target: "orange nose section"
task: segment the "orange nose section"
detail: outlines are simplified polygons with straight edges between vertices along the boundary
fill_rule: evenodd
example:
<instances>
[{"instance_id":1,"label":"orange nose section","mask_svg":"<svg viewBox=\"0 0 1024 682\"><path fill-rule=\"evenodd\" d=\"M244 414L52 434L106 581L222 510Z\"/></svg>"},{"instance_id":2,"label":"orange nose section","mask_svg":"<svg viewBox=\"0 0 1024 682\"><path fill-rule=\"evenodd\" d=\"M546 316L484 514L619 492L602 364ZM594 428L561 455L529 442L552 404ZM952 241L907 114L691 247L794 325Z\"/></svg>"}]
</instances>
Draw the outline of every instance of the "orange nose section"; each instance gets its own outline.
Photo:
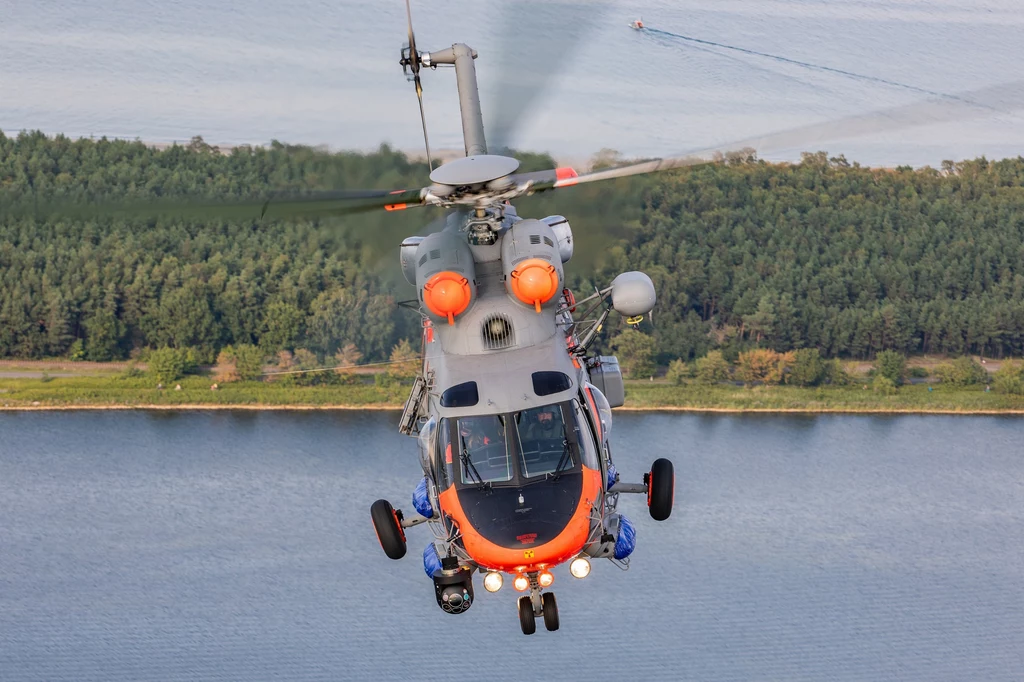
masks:
<instances>
[{"instance_id":1,"label":"orange nose section","mask_svg":"<svg viewBox=\"0 0 1024 682\"><path fill-rule=\"evenodd\" d=\"M442 271L429 278L423 289L423 297L424 303L429 310L440 317L446 317L449 324L454 324L454 317L466 310L471 300L471 292L467 278L457 273L449 271Z\"/></svg>"},{"instance_id":2,"label":"orange nose section","mask_svg":"<svg viewBox=\"0 0 1024 682\"><path fill-rule=\"evenodd\" d=\"M511 288L514 294L520 301L534 306L538 314L541 309L541 305L551 299L558 290L558 273L553 265L541 259L529 259L517 266L511 273Z\"/></svg>"}]
</instances>

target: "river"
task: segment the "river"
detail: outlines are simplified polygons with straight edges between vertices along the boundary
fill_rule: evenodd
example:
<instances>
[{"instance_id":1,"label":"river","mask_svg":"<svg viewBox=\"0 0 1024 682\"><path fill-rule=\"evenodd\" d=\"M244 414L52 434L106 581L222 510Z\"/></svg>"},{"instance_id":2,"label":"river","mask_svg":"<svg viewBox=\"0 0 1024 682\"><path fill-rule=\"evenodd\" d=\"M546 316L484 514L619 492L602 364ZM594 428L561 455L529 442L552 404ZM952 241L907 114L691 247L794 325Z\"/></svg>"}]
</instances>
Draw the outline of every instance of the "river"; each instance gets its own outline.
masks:
<instances>
[{"instance_id":1,"label":"river","mask_svg":"<svg viewBox=\"0 0 1024 682\"><path fill-rule=\"evenodd\" d=\"M419 475L414 442L395 433L396 412L4 413L0 414L0 679L22 681L442 679L465 676L502 680L567 678L671 680L1020 680L1024 667L1024 429L1016 418L925 416L738 416L616 412L612 436L623 477L638 479L656 456L670 456L677 466L677 507L668 522L651 521L639 496L626 497L621 506L638 527L638 546L627 573L602 560L582 582L560 567L553 588L560 600L561 630L522 636L509 588L491 596L477 586L478 601L468 613L454 617L438 610L418 555L428 536L423 528L410 530L410 554L394 563L378 547L367 514L373 500L385 496L405 508Z\"/></svg>"},{"instance_id":2,"label":"river","mask_svg":"<svg viewBox=\"0 0 1024 682\"><path fill-rule=\"evenodd\" d=\"M460 40L476 48L483 113L492 143L499 112L520 111L518 131L506 141L519 148L552 153L575 164L607 146L630 156L678 153L732 143L771 132L921 100L925 92L956 94L1015 81L1018 86L965 97L980 104L953 124L920 116L933 124L912 130L876 131L858 140L807 134L762 155L770 159L799 159L799 152L826 149L867 165L938 164L944 159L1015 156L1024 153L1020 64L1024 61L1024 8L1018 0L741 0L619 0L615 2L514 0L411 0L420 50L441 50ZM402 0L245 0L40 0L3 3L0 39L0 129L9 135L26 128L79 136L116 136L155 142L187 141L196 134L215 144L266 144L271 140L373 150L382 141L417 153L423 145L414 87L404 79L397 61L407 33ZM435 151L463 147L454 73L440 69L423 74L426 117ZM652 32L627 28L640 15ZM539 96L520 106L520 98L543 86ZM832 71L810 69L794 62L820 65ZM701 43L672 38L670 34L698 38ZM838 70L877 80L858 80Z\"/></svg>"}]
</instances>

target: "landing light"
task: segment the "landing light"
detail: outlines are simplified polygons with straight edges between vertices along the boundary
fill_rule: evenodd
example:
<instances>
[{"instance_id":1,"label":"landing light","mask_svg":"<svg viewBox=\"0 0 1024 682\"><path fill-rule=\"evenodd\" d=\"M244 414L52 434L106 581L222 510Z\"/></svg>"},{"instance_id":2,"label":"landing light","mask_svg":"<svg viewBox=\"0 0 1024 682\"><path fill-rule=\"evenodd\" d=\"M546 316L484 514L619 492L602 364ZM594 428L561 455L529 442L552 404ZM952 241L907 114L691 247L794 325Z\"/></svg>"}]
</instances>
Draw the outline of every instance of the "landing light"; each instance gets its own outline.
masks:
<instances>
[{"instance_id":1,"label":"landing light","mask_svg":"<svg viewBox=\"0 0 1024 682\"><path fill-rule=\"evenodd\" d=\"M493 593L499 591L503 585L503 577L501 573L492 571L486 574L483 581L484 586L487 591Z\"/></svg>"},{"instance_id":2,"label":"landing light","mask_svg":"<svg viewBox=\"0 0 1024 682\"><path fill-rule=\"evenodd\" d=\"M526 591L529 587L529 579L524 575L521 574L516 576L513 582L513 586L516 591L522 592Z\"/></svg>"},{"instance_id":3,"label":"landing light","mask_svg":"<svg viewBox=\"0 0 1024 682\"><path fill-rule=\"evenodd\" d=\"M571 562L569 569L572 576L579 579L582 579L588 576L591 569L590 561L583 557L578 557Z\"/></svg>"},{"instance_id":4,"label":"landing light","mask_svg":"<svg viewBox=\"0 0 1024 682\"><path fill-rule=\"evenodd\" d=\"M554 579L553 574L546 570L539 573L538 578L538 582L541 587L549 587L553 583Z\"/></svg>"}]
</instances>

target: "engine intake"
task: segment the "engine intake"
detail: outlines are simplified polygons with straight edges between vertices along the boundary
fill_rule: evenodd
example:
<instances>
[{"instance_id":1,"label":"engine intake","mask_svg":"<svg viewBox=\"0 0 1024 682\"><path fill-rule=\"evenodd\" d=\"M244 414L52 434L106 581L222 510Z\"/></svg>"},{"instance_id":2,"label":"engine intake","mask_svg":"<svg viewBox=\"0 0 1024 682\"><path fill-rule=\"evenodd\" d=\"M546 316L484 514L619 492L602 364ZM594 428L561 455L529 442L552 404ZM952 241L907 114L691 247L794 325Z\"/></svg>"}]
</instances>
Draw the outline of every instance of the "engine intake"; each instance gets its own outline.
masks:
<instances>
[{"instance_id":1,"label":"engine intake","mask_svg":"<svg viewBox=\"0 0 1024 682\"><path fill-rule=\"evenodd\" d=\"M430 315L441 321L454 324L456 317L468 309L476 295L475 268L474 260L468 244L455 234L444 232L430 234L415 246L415 280L421 302ZM407 248L412 249L411 243Z\"/></svg>"},{"instance_id":2,"label":"engine intake","mask_svg":"<svg viewBox=\"0 0 1024 682\"><path fill-rule=\"evenodd\" d=\"M503 237L501 250L506 289L515 300L532 307L539 313L543 306L558 302L563 283L562 259L553 229L547 223L537 220L528 219L516 222Z\"/></svg>"}]
</instances>

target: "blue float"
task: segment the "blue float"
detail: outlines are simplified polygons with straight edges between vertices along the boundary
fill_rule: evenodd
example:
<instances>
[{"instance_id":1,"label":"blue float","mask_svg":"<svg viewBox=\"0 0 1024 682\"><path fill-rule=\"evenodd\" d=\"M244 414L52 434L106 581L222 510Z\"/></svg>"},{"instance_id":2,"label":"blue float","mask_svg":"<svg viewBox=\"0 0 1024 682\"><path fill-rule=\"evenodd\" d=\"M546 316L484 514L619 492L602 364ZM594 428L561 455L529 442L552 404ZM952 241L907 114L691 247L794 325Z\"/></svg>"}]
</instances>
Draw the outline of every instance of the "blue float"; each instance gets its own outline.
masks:
<instances>
[{"instance_id":1,"label":"blue float","mask_svg":"<svg viewBox=\"0 0 1024 682\"><path fill-rule=\"evenodd\" d=\"M442 565L434 543L430 542L425 548L423 552L423 558L424 570L428 577L433 578L436 572L441 570Z\"/></svg>"},{"instance_id":2,"label":"blue float","mask_svg":"<svg viewBox=\"0 0 1024 682\"><path fill-rule=\"evenodd\" d=\"M614 551L614 558L618 560L626 559L634 550L636 543L636 532L634 526L625 515L620 515L619 533L616 539Z\"/></svg>"},{"instance_id":3,"label":"blue float","mask_svg":"<svg viewBox=\"0 0 1024 682\"><path fill-rule=\"evenodd\" d=\"M417 486L412 497L413 506L420 515L426 518L433 518L434 515L429 495L428 488L427 478L423 477Z\"/></svg>"}]
</instances>

